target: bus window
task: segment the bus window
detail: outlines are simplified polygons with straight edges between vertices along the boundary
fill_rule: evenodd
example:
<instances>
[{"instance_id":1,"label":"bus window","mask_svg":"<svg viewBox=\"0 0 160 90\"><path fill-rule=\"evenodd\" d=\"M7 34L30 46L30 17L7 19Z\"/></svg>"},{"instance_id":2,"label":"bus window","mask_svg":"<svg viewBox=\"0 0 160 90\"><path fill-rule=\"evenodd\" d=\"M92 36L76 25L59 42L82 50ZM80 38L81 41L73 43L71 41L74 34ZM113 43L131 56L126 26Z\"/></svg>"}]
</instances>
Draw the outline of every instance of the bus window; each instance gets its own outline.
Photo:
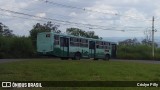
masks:
<instances>
[{"instance_id":1,"label":"bus window","mask_svg":"<svg viewBox=\"0 0 160 90\"><path fill-rule=\"evenodd\" d=\"M81 42L81 39L79 39L79 42Z\"/></svg>"},{"instance_id":2,"label":"bus window","mask_svg":"<svg viewBox=\"0 0 160 90\"><path fill-rule=\"evenodd\" d=\"M50 37L50 34L46 34L46 37Z\"/></svg>"},{"instance_id":3,"label":"bus window","mask_svg":"<svg viewBox=\"0 0 160 90\"><path fill-rule=\"evenodd\" d=\"M88 41L87 39L85 43L88 43Z\"/></svg>"},{"instance_id":4,"label":"bus window","mask_svg":"<svg viewBox=\"0 0 160 90\"><path fill-rule=\"evenodd\" d=\"M59 35L55 35L54 38L54 45L59 45Z\"/></svg>"},{"instance_id":5,"label":"bus window","mask_svg":"<svg viewBox=\"0 0 160 90\"><path fill-rule=\"evenodd\" d=\"M95 42L93 41L89 41L89 49L95 49Z\"/></svg>"},{"instance_id":6,"label":"bus window","mask_svg":"<svg viewBox=\"0 0 160 90\"><path fill-rule=\"evenodd\" d=\"M88 47L88 44L85 44L85 47Z\"/></svg>"},{"instance_id":7,"label":"bus window","mask_svg":"<svg viewBox=\"0 0 160 90\"><path fill-rule=\"evenodd\" d=\"M70 37L70 45L73 46L74 46L74 38L72 37Z\"/></svg>"},{"instance_id":8,"label":"bus window","mask_svg":"<svg viewBox=\"0 0 160 90\"><path fill-rule=\"evenodd\" d=\"M101 42L101 45L103 45L103 42Z\"/></svg>"},{"instance_id":9,"label":"bus window","mask_svg":"<svg viewBox=\"0 0 160 90\"><path fill-rule=\"evenodd\" d=\"M70 42L72 42L72 37L70 37Z\"/></svg>"},{"instance_id":10,"label":"bus window","mask_svg":"<svg viewBox=\"0 0 160 90\"><path fill-rule=\"evenodd\" d=\"M72 42L70 42L70 46L74 46L74 43Z\"/></svg>"},{"instance_id":11,"label":"bus window","mask_svg":"<svg viewBox=\"0 0 160 90\"><path fill-rule=\"evenodd\" d=\"M82 45L81 43L82 47L88 47L88 40L84 39L82 39Z\"/></svg>"},{"instance_id":12,"label":"bus window","mask_svg":"<svg viewBox=\"0 0 160 90\"><path fill-rule=\"evenodd\" d=\"M96 48L99 48L99 45L96 45Z\"/></svg>"},{"instance_id":13,"label":"bus window","mask_svg":"<svg viewBox=\"0 0 160 90\"><path fill-rule=\"evenodd\" d=\"M78 40L75 38L73 38L73 42L76 42Z\"/></svg>"},{"instance_id":14,"label":"bus window","mask_svg":"<svg viewBox=\"0 0 160 90\"><path fill-rule=\"evenodd\" d=\"M59 45L59 41L54 41L54 45Z\"/></svg>"},{"instance_id":15,"label":"bus window","mask_svg":"<svg viewBox=\"0 0 160 90\"><path fill-rule=\"evenodd\" d=\"M59 40L59 35L55 35L54 38L55 40Z\"/></svg>"},{"instance_id":16,"label":"bus window","mask_svg":"<svg viewBox=\"0 0 160 90\"><path fill-rule=\"evenodd\" d=\"M76 42L79 42L79 38L78 37Z\"/></svg>"}]
</instances>

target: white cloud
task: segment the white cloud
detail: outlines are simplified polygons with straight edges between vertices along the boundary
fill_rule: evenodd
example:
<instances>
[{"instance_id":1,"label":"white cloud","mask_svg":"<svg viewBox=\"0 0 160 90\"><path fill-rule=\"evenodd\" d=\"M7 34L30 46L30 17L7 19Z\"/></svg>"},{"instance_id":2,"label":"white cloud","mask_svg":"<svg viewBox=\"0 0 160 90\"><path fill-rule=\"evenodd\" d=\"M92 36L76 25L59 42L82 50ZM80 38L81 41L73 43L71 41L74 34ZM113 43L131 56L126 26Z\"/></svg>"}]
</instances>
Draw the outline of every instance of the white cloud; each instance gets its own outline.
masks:
<instances>
[{"instance_id":1,"label":"white cloud","mask_svg":"<svg viewBox=\"0 0 160 90\"><path fill-rule=\"evenodd\" d=\"M68 15L74 17L78 15L74 12L72 12Z\"/></svg>"},{"instance_id":2,"label":"white cloud","mask_svg":"<svg viewBox=\"0 0 160 90\"><path fill-rule=\"evenodd\" d=\"M46 17L46 13L37 13L36 16L39 17Z\"/></svg>"},{"instance_id":3,"label":"white cloud","mask_svg":"<svg viewBox=\"0 0 160 90\"><path fill-rule=\"evenodd\" d=\"M70 21L78 23L90 24L104 26L103 28L112 28L112 29L113 31L102 31L101 29L93 29L96 33L97 34L103 37L108 36L112 37L113 36L143 36L143 33L142 33L145 28L139 28L137 29L141 31L138 34L129 32L114 31L114 30L122 30L120 29L133 30L138 28L134 28L130 29L125 27L135 26L134 27L147 27L151 26L151 22L149 21L144 21L149 18L151 19L155 14L155 16L160 18L160 7L159 5L160 1L158 0L106 0L94 0L90 1L82 0L67 0L64 2L62 2L58 0L54 0L54 2L59 2L62 4L64 4L78 7L83 8L90 10L92 10L91 12L75 9L70 9L66 7L56 5L48 4L38 0L0 0L0 8L2 8L20 12L22 12L40 17L45 17L66 21ZM37 21L32 20L28 19L28 20L24 19L9 17L0 17L1 22L4 23L12 29L15 31L13 32L19 35L27 35L30 33L28 32ZM64 32L67 27L76 27L80 28L84 30L92 30L85 27L69 24L71 25L60 25ZM8 15L12 15L14 14L8 13L0 12ZM113 15L117 13L120 15ZM23 9L28 9L29 11L25 10ZM34 18L32 17L28 17L32 19ZM39 20L41 19L39 18L35 18ZM19 16L21 15L17 15L15 16ZM117 28L113 28L111 27L115 27ZM99 12L104 12L102 13Z\"/></svg>"},{"instance_id":4,"label":"white cloud","mask_svg":"<svg viewBox=\"0 0 160 90\"><path fill-rule=\"evenodd\" d=\"M68 0L72 2L77 2L79 0Z\"/></svg>"},{"instance_id":5,"label":"white cloud","mask_svg":"<svg viewBox=\"0 0 160 90\"><path fill-rule=\"evenodd\" d=\"M123 3L128 4L133 3L131 4L136 4L140 2L140 0L122 0Z\"/></svg>"},{"instance_id":6,"label":"white cloud","mask_svg":"<svg viewBox=\"0 0 160 90\"><path fill-rule=\"evenodd\" d=\"M147 19L145 14L136 10L136 9L133 8L123 13L120 18L121 23L123 26L127 26L142 27L146 27L147 24L148 26L148 21L150 20Z\"/></svg>"}]
</instances>

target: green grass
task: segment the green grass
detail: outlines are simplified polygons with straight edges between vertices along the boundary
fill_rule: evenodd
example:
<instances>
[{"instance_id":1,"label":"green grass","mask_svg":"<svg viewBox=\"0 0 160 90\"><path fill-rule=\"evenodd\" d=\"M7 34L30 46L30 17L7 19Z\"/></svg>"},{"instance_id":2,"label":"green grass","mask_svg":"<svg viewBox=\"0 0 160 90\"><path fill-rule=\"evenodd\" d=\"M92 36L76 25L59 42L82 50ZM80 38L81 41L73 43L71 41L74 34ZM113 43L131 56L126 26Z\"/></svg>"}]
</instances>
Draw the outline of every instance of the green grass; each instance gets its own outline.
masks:
<instances>
[{"instance_id":1,"label":"green grass","mask_svg":"<svg viewBox=\"0 0 160 90\"><path fill-rule=\"evenodd\" d=\"M160 65L158 64L139 63L133 62L126 62L100 61L84 60L78 61L68 60L70 61L60 60L54 60L49 59L45 60L29 60L14 62L4 63L0 63L0 81L50 81L64 81L69 80L96 81L144 81L160 81ZM59 90L82 90L95 89L95 90L99 89L106 90L106 89L113 90L135 90L150 89L152 88L54 88L54 89ZM152 89L157 90L159 89L157 88L153 88Z\"/></svg>"}]
</instances>

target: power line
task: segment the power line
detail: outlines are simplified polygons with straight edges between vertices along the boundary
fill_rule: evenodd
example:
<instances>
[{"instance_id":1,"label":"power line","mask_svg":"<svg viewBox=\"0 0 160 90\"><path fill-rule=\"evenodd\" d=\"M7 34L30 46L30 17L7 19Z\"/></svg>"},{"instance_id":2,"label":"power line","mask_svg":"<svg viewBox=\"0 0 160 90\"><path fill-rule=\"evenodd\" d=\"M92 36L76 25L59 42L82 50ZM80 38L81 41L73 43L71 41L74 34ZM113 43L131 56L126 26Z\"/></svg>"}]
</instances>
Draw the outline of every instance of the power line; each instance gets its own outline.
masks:
<instances>
[{"instance_id":1,"label":"power line","mask_svg":"<svg viewBox=\"0 0 160 90\"><path fill-rule=\"evenodd\" d=\"M0 13L0 15L5 16L18 18L25 19L29 20L27 19L38 21L46 22L48 20L42 20L31 18L22 17L18 16L11 15L3 14ZM70 25L72 24L67 24L55 22L58 24L65 25ZM113 29L100 29L102 30L111 30ZM91 29L90 27L84 26L85 27ZM101 28L91 28L94 29L99 29ZM121 31L119 30L114 30L117 31ZM77 24L76 26L78 26Z\"/></svg>"},{"instance_id":2,"label":"power line","mask_svg":"<svg viewBox=\"0 0 160 90\"><path fill-rule=\"evenodd\" d=\"M112 29L108 29L104 28L105 26L94 25L88 24L76 23L68 21L59 20L50 18L46 18L37 16L24 13L13 11L0 8L1 12L2 11L8 12L21 15L32 17L39 18L43 19L48 20L54 21L52 20L59 22L61 22L59 23L64 25L64 23L67 23L69 24L67 25L72 24L79 26L80 24L84 26L82 27L91 28L91 26L93 26L92 29L98 29L105 30L118 31L128 31L126 30L113 30L114 28L113 26ZM29 19L27 18L15 16L12 16L15 17L22 18L25 19ZM45 21L43 20L33 19L31 19L34 20L41 21ZM127 27L130 28L141 28L139 27ZM133 29L132 31L134 31ZM66 25L67 24L65 24L65 25ZM98 26L98 27L97 28L97 26ZM131 31L131 30L130 29L130 31Z\"/></svg>"},{"instance_id":3,"label":"power line","mask_svg":"<svg viewBox=\"0 0 160 90\"><path fill-rule=\"evenodd\" d=\"M105 14L118 15L115 13L109 13L97 11L89 9L77 7L73 6L67 5L62 4L51 1L47 0L38 0L40 1L44 1L46 3L53 4L51 5L56 5L69 8L74 9L78 9L84 11L93 12Z\"/></svg>"},{"instance_id":4,"label":"power line","mask_svg":"<svg viewBox=\"0 0 160 90\"><path fill-rule=\"evenodd\" d=\"M30 18L23 17L11 15L3 14L0 13L0 15L5 16L14 17L23 19L27 19L28 21L28 19L33 20L46 22L46 20L41 20Z\"/></svg>"},{"instance_id":5,"label":"power line","mask_svg":"<svg viewBox=\"0 0 160 90\"><path fill-rule=\"evenodd\" d=\"M45 13L46 13L50 15L53 15L64 18L67 17L72 17L70 16L62 15L48 12L44 11L42 12ZM32 12L36 12L34 11L37 9L39 8L30 9L21 8L15 7L11 7L14 8L19 9ZM107 19L108 22L109 21L114 21L111 19ZM102 20L106 19L107 18L99 18ZM85 18L81 19L82 20L90 20L88 19L83 19ZM94 19L97 20L99 19ZM118 20L117 18L116 20ZM0 6L0 8L1 8L1 7Z\"/></svg>"},{"instance_id":6,"label":"power line","mask_svg":"<svg viewBox=\"0 0 160 90\"><path fill-rule=\"evenodd\" d=\"M96 27L106 27L104 26L96 25L88 24L78 23L69 21L65 21L51 18L47 18L33 15L20 12L18 12L10 10L0 8L1 12L2 11L8 12L16 14L23 15L31 17L39 18L53 21L53 20L56 21L66 23L74 24L78 24L79 26L79 24L84 25Z\"/></svg>"},{"instance_id":7,"label":"power line","mask_svg":"<svg viewBox=\"0 0 160 90\"><path fill-rule=\"evenodd\" d=\"M94 26L95 27L95 26L97 27L98 26L98 28L92 28L92 29L102 29L102 30L110 30L110 29L106 29L106 28L104 28L105 26L99 26L100 25L82 24L82 23L75 23L75 22L70 22L70 21L63 21L63 20L52 19L52 18L44 18L44 17L39 17L40 16L30 15L31 14L21 13L21 12L11 11L11 10L2 9L1 7L0 10L4 11L11 12L11 13L20 14L20 15L30 16L30 17L41 18L41 19L45 19L46 20L47 19L47 20L50 20L52 21L55 20L55 21L61 22L61 24L65 22L65 23L76 24L76 25L82 24L82 25L85 25L85 27L90 28L89 26ZM143 27L128 27L128 28L143 28ZM19 17L24 19L28 19L29 18ZM37 20L37 19L33 19L38 21L43 21L43 20ZM123 31L123 30L115 30L115 31ZM18 17L18 16L13 16L13 17ZM114 27L112 27L113 29ZM90 25L88 26L88 25Z\"/></svg>"},{"instance_id":8,"label":"power line","mask_svg":"<svg viewBox=\"0 0 160 90\"><path fill-rule=\"evenodd\" d=\"M27 19L38 21L47 22L47 20L43 20L39 19L29 18L17 16L12 15L2 14L0 12L0 15L5 16L18 18L22 19L26 19L29 20ZM66 24L57 22L53 22L55 23L63 25L69 25L71 24Z\"/></svg>"},{"instance_id":9,"label":"power line","mask_svg":"<svg viewBox=\"0 0 160 90\"><path fill-rule=\"evenodd\" d=\"M51 1L47 0L40 0L38 1L42 1L49 4L60 6L69 8L74 9L78 9L84 11L93 12L97 13L108 14L116 16L124 16L124 15L123 15L116 13L109 13L97 11L89 9L77 7L69 5L62 4ZM132 19L139 20L141 19L136 17L135 18L129 15L125 15L126 16L124 17L128 17ZM150 21L152 20L145 19L143 20L140 21Z\"/></svg>"},{"instance_id":10,"label":"power line","mask_svg":"<svg viewBox=\"0 0 160 90\"><path fill-rule=\"evenodd\" d=\"M69 17L70 16L60 15L60 14L53 14L54 13L44 12L44 13L48 13L53 15L62 16L62 17ZM33 9L31 10L32 9L18 8L18 9L26 10L26 11L34 11L35 12ZM137 21L140 22L140 21L152 21L147 19L146 20L141 20L138 17L137 19L133 19L133 17L132 18L133 20L140 20L140 21ZM63 4L56 3L57 5L63 5ZM131 18L131 16L125 16L125 17L128 17ZM101 18L101 20L104 20L105 19L104 17L103 19ZM112 20L113 21L113 19L107 19L107 20ZM12 6L12 8L17 8L17 7L14 7ZM73 8L74 6L68 6ZM81 20L87 20L87 19L81 19ZM44 0L39 0L39 1L44 1ZM123 16L119 14L116 15ZM51 2L51 1L47 1L47 2ZM116 20L120 20L120 19L116 19ZM67 6L67 5L64 5L64 6ZM55 3L55 2L52 2ZM125 19L124 19L126 21ZM1 7L0 7L1 8ZM34 9L35 9L35 8ZM81 9L82 9L82 8ZM96 19L97 20L97 19ZM114 20L115 20L115 19Z\"/></svg>"}]
</instances>

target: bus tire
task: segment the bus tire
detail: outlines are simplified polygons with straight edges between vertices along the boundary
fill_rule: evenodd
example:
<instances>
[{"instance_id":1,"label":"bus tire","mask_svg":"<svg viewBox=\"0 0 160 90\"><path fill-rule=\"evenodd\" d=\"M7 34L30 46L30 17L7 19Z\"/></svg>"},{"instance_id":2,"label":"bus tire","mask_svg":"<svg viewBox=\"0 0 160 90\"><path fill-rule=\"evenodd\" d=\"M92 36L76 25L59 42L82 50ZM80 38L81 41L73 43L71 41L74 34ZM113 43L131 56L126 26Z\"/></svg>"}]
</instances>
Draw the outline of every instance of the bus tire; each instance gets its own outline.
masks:
<instances>
[{"instance_id":1,"label":"bus tire","mask_svg":"<svg viewBox=\"0 0 160 90\"><path fill-rule=\"evenodd\" d=\"M77 52L76 54L75 52L74 59L75 60L80 60L81 58L81 54Z\"/></svg>"},{"instance_id":2,"label":"bus tire","mask_svg":"<svg viewBox=\"0 0 160 90\"><path fill-rule=\"evenodd\" d=\"M98 60L98 58L94 58L93 60Z\"/></svg>"},{"instance_id":3,"label":"bus tire","mask_svg":"<svg viewBox=\"0 0 160 90\"><path fill-rule=\"evenodd\" d=\"M68 60L70 58L66 57L61 57L61 60Z\"/></svg>"},{"instance_id":4,"label":"bus tire","mask_svg":"<svg viewBox=\"0 0 160 90\"><path fill-rule=\"evenodd\" d=\"M61 60L65 60L65 58L63 57L61 57Z\"/></svg>"},{"instance_id":5,"label":"bus tire","mask_svg":"<svg viewBox=\"0 0 160 90\"><path fill-rule=\"evenodd\" d=\"M107 53L104 58L104 60L105 60L109 61L110 57L109 53L108 55Z\"/></svg>"}]
</instances>

